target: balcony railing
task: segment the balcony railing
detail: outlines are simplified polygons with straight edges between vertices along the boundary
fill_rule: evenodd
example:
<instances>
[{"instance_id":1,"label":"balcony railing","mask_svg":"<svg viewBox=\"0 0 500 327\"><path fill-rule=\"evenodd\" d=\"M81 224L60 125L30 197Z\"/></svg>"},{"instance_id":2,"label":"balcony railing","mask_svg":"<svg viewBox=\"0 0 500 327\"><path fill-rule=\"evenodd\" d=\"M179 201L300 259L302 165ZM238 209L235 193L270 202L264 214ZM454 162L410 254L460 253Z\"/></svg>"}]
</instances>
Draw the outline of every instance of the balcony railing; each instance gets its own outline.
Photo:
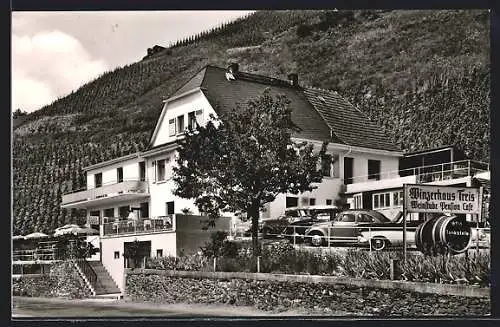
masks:
<instances>
[{"instance_id":1,"label":"balcony railing","mask_svg":"<svg viewBox=\"0 0 500 327\"><path fill-rule=\"evenodd\" d=\"M173 226L173 216L162 216L164 217L147 218L139 220L123 220L105 223L103 223L103 236L123 235L128 234L140 234L165 231L172 231L174 227Z\"/></svg>"},{"instance_id":2,"label":"balcony railing","mask_svg":"<svg viewBox=\"0 0 500 327\"><path fill-rule=\"evenodd\" d=\"M417 183L423 183L447 180L470 176L473 176L478 173L481 172L489 171L490 168L488 163L470 160L461 160L463 161L458 161L440 164L422 166L394 171L381 172L379 179L368 179L369 175L357 176L351 178L352 184L368 182L379 180L391 179L408 176L416 176Z\"/></svg>"},{"instance_id":3,"label":"balcony railing","mask_svg":"<svg viewBox=\"0 0 500 327\"><path fill-rule=\"evenodd\" d=\"M125 180L119 183L113 183L105 184L100 187L84 190L77 191L62 195L62 204L66 205L79 202L95 200L108 197L115 196L122 194L149 194L148 182L135 179L133 180Z\"/></svg>"}]
</instances>

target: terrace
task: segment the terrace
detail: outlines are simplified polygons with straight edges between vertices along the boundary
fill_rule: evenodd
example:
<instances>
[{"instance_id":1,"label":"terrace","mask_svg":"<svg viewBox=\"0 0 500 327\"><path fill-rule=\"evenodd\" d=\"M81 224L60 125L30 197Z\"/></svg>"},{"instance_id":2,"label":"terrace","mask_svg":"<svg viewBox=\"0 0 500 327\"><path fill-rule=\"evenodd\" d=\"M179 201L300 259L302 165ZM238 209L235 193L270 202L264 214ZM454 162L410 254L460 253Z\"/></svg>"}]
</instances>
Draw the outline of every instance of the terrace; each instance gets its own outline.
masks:
<instances>
[{"instance_id":1,"label":"terrace","mask_svg":"<svg viewBox=\"0 0 500 327\"><path fill-rule=\"evenodd\" d=\"M120 220L120 218L106 218L104 223L102 225L102 235L111 237L114 236L131 235L153 233L169 231L173 231L175 226L174 225L175 220L172 214L171 216L163 216L152 218L143 218L139 220ZM107 221L113 221L111 222L105 222Z\"/></svg>"},{"instance_id":2,"label":"terrace","mask_svg":"<svg viewBox=\"0 0 500 327\"><path fill-rule=\"evenodd\" d=\"M116 182L104 184L100 187L89 189L73 191L63 195L61 206L63 208L79 208L83 209L97 205L106 205L118 201L131 201L144 199L149 197L149 189L147 181L136 179L132 179L117 183Z\"/></svg>"},{"instance_id":3,"label":"terrace","mask_svg":"<svg viewBox=\"0 0 500 327\"><path fill-rule=\"evenodd\" d=\"M460 179L469 177L471 178L477 175L485 172L489 172L490 168L488 163L470 160L457 161L433 165L427 165L393 171L382 172L375 178L369 175L357 176L352 178L352 183L347 185L347 193L354 193L368 190L372 190L396 187L402 187L404 183L414 184L437 183L435 184L461 183Z\"/></svg>"}]
</instances>

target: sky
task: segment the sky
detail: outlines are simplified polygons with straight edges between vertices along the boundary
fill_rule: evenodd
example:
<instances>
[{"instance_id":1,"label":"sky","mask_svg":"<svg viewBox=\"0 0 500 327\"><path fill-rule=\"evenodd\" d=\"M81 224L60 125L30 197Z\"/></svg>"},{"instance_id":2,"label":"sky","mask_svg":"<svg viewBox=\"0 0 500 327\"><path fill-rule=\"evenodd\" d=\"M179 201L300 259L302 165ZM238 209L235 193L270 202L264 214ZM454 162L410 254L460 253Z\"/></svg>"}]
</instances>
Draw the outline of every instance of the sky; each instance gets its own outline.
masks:
<instances>
[{"instance_id":1,"label":"sky","mask_svg":"<svg viewBox=\"0 0 500 327\"><path fill-rule=\"evenodd\" d=\"M146 54L147 49L155 45L167 46L176 40L199 32L249 13L248 11L134 11L120 12L116 11L86 12L12 12L12 37L11 42L12 63L12 110L20 109L28 112L32 112L77 89L82 85L94 79L104 72L141 60Z\"/></svg>"}]
</instances>

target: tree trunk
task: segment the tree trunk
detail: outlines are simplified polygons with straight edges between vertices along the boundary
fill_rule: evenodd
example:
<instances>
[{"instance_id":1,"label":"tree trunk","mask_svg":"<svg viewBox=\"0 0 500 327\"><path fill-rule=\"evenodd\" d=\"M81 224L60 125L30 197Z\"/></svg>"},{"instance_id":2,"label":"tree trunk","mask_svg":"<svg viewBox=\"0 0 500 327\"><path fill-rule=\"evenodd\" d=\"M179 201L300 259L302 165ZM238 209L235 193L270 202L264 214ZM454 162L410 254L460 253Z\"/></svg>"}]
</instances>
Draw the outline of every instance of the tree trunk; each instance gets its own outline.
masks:
<instances>
[{"instance_id":1,"label":"tree trunk","mask_svg":"<svg viewBox=\"0 0 500 327\"><path fill-rule=\"evenodd\" d=\"M259 204L254 202L248 209L247 213L250 218L251 218L252 226L252 242L253 254L255 257L260 256L260 250L258 236L259 211Z\"/></svg>"}]
</instances>

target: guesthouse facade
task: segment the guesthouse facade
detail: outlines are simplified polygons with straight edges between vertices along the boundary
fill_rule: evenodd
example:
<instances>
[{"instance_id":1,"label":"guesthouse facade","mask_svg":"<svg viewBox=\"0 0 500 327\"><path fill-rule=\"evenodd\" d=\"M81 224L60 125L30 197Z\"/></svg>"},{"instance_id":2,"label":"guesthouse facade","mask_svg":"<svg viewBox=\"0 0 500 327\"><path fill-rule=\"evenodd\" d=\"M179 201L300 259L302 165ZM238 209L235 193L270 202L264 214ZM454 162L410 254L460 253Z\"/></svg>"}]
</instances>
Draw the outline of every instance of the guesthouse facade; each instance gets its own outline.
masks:
<instances>
[{"instance_id":1,"label":"guesthouse facade","mask_svg":"<svg viewBox=\"0 0 500 327\"><path fill-rule=\"evenodd\" d=\"M297 74L290 74L287 81L240 71L237 63L225 68L207 65L166 100L151 137L149 147L144 151L99 163L85 168L87 182L85 190L63 195L61 207L69 209L86 209L88 224L100 230L101 262L123 291L123 270L128 264L123 255L129 242L138 241L143 243L145 256L176 256L184 245L179 243L179 222L189 219L199 221L202 225L203 216L191 200L177 197L173 193L172 169L175 165L178 142L187 128L206 124L212 117L216 117L259 96L267 89L273 95L285 95L290 101L292 119L301 131L292 135L293 140L311 142L318 151L324 141L329 141L327 151L334 159L332 163L324 168L324 178L314 191L297 194L281 194L261 212L261 218L272 218L281 215L287 207L296 207L314 205L332 205L352 185L375 182L399 176L399 162L404 154L390 140L376 124L336 92L321 89L299 86ZM224 229L230 226L222 222L220 228ZM184 241L189 238L184 234Z\"/></svg>"}]
</instances>

